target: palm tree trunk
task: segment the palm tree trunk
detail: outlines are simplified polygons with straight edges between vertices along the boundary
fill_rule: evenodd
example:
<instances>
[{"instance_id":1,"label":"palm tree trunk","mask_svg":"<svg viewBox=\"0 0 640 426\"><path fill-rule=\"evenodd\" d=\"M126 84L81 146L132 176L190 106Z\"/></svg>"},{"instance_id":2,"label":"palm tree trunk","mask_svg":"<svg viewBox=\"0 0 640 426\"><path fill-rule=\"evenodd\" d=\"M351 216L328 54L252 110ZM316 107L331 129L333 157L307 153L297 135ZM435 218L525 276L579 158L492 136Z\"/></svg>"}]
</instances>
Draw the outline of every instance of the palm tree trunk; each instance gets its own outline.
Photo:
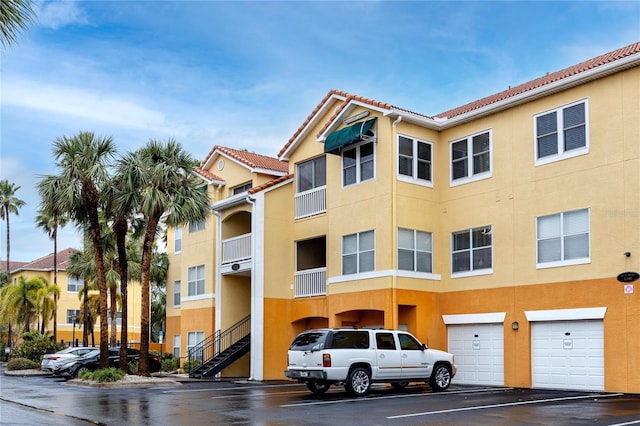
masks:
<instances>
[{"instance_id":1,"label":"palm tree trunk","mask_svg":"<svg viewBox=\"0 0 640 426\"><path fill-rule=\"evenodd\" d=\"M117 305L116 288L115 284L109 288L110 302L110 310L109 312L111 321L110 346L115 347L117 339Z\"/></svg>"},{"instance_id":2,"label":"palm tree trunk","mask_svg":"<svg viewBox=\"0 0 640 426\"><path fill-rule=\"evenodd\" d=\"M7 278L7 282L11 282L10 271L10 225L9 214L10 214L8 206L4 207L5 211L6 227L7 236L6 234L6 248L7 252L6 265Z\"/></svg>"},{"instance_id":3,"label":"palm tree trunk","mask_svg":"<svg viewBox=\"0 0 640 426\"><path fill-rule=\"evenodd\" d=\"M138 375L149 376L149 362L148 358L150 335L150 272L153 249L153 244L159 219L154 216L149 218L143 244L142 262L141 269L141 279L142 283L141 296L141 332L140 355Z\"/></svg>"},{"instance_id":4,"label":"palm tree trunk","mask_svg":"<svg viewBox=\"0 0 640 426\"><path fill-rule=\"evenodd\" d=\"M128 333L128 267L126 249L126 236L128 229L128 224L126 220L120 219L115 221L113 226L116 237L116 243L118 254L118 270L120 277L122 304L121 312L122 312L121 332L120 353L120 368L125 374L128 370L127 359Z\"/></svg>"},{"instance_id":5,"label":"palm tree trunk","mask_svg":"<svg viewBox=\"0 0 640 426\"><path fill-rule=\"evenodd\" d=\"M57 273L58 269L57 254L57 225L55 225L52 233L54 242L54 278L53 283L57 288ZM54 300L53 323L53 341L57 343L57 304L58 298L57 294L54 294Z\"/></svg>"}]
</instances>

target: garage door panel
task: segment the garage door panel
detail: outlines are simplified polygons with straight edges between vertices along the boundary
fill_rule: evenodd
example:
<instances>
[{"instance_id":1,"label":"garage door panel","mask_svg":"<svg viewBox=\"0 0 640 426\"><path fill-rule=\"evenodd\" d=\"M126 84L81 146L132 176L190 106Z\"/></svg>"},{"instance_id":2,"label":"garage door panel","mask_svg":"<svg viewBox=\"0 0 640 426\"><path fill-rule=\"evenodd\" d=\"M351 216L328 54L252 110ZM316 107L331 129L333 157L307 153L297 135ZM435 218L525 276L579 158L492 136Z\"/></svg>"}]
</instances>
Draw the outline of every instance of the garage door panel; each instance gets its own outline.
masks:
<instances>
[{"instance_id":1,"label":"garage door panel","mask_svg":"<svg viewBox=\"0 0 640 426\"><path fill-rule=\"evenodd\" d=\"M603 324L602 320L574 320L565 321L534 322L531 327L532 359L532 383L533 387L588 390L604 390L604 343Z\"/></svg>"},{"instance_id":2,"label":"garage door panel","mask_svg":"<svg viewBox=\"0 0 640 426\"><path fill-rule=\"evenodd\" d=\"M503 323L496 324L472 324L448 325L449 352L454 354L458 370L454 383L467 384L504 385L504 352Z\"/></svg>"}]
</instances>

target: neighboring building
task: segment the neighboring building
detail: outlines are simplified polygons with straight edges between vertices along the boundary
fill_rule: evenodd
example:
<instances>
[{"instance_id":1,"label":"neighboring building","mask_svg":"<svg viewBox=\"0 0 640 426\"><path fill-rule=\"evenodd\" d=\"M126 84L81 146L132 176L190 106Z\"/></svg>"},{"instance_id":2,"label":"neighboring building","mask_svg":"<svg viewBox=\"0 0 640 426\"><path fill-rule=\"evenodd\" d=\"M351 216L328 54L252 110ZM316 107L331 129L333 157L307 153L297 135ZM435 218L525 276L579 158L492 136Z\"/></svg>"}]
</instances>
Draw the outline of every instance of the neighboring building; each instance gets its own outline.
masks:
<instances>
[{"instance_id":1,"label":"neighboring building","mask_svg":"<svg viewBox=\"0 0 640 426\"><path fill-rule=\"evenodd\" d=\"M68 248L57 252L57 282L60 292L57 307L57 341L71 344L74 338L82 345L82 322L78 318L74 328L74 319L80 314L81 302L80 294L84 285L84 280L68 277L66 270L70 261L70 255L78 250L72 248ZM11 279L15 280L18 276L23 275L29 278L40 276L46 279L49 284L54 284L54 253L30 262L15 262L11 262ZM130 283L128 290L128 325L129 331L128 335L129 343L140 342L140 321L141 289L139 283ZM100 331L99 318L97 318L94 326L95 344L99 346L99 335ZM121 312L117 311L118 335L117 340L120 341L120 329ZM46 330L53 336L53 318L47 324ZM91 293L98 293L94 289ZM91 336L88 343L91 344Z\"/></svg>"},{"instance_id":2,"label":"neighboring building","mask_svg":"<svg viewBox=\"0 0 640 426\"><path fill-rule=\"evenodd\" d=\"M206 361L207 345L196 344L245 320L251 351L220 374L263 380L284 378L287 349L295 334L308 328L345 326L407 329L431 346L454 353L459 370L454 383L524 387L640 392L640 291L637 282L619 282L619 273L640 271L640 42L434 116L429 116L345 92L331 90L274 158L216 146L198 169L212 196L214 216L206 223L168 230L170 264L167 289L167 343L184 358L191 347Z\"/></svg>"}]
</instances>

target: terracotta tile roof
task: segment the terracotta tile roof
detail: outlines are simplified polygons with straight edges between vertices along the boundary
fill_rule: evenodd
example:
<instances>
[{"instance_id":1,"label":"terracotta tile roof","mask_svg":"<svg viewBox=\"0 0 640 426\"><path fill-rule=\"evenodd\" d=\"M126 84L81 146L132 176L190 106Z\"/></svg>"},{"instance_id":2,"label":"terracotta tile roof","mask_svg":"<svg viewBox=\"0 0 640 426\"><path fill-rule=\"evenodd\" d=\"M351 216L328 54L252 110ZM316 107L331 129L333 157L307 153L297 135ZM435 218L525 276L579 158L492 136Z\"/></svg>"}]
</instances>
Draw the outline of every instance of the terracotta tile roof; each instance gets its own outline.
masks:
<instances>
[{"instance_id":1,"label":"terracotta tile roof","mask_svg":"<svg viewBox=\"0 0 640 426\"><path fill-rule=\"evenodd\" d=\"M253 194L274 186L280 183L293 178L295 174L290 174L283 176L265 183L256 187L254 187L248 190L248 193Z\"/></svg>"},{"instance_id":2,"label":"terracotta tile roof","mask_svg":"<svg viewBox=\"0 0 640 426\"><path fill-rule=\"evenodd\" d=\"M215 145L201 164L203 168L216 151L223 153L232 158L252 168L265 169L280 173L288 173L288 162L279 160L279 159L258 154L247 151L224 147Z\"/></svg>"},{"instance_id":3,"label":"terracotta tile roof","mask_svg":"<svg viewBox=\"0 0 640 426\"><path fill-rule=\"evenodd\" d=\"M25 262L17 268L12 270L13 273L26 270L36 270L45 271L54 269L54 256L53 253L30 262ZM68 265L71 254L79 250L72 248L68 248L58 252L57 257L57 268L60 270L65 270Z\"/></svg>"},{"instance_id":4,"label":"terracotta tile roof","mask_svg":"<svg viewBox=\"0 0 640 426\"><path fill-rule=\"evenodd\" d=\"M503 91L461 106L449 110L436 115L439 118L451 118L477 109L520 94L549 84L572 76L598 67L621 59L634 54L640 53L640 41L630 45L566 68L552 73L548 73L544 76L508 89Z\"/></svg>"},{"instance_id":5,"label":"terracotta tile roof","mask_svg":"<svg viewBox=\"0 0 640 426\"><path fill-rule=\"evenodd\" d=\"M355 101L370 105L374 107L396 112L402 112L433 120L455 117L474 110L543 86L627 57L634 54L640 53L640 41L633 44L599 56L556 72L484 98L433 116L426 115L386 103L341 91L333 89L328 92L278 153L278 157L282 156L296 140L328 101L332 98L341 99L342 103L317 135L321 135L350 102Z\"/></svg>"},{"instance_id":6,"label":"terracotta tile roof","mask_svg":"<svg viewBox=\"0 0 640 426\"><path fill-rule=\"evenodd\" d=\"M199 167L197 167L193 170L200 175L206 179L210 181L224 181L224 179L210 172Z\"/></svg>"},{"instance_id":7,"label":"terracotta tile roof","mask_svg":"<svg viewBox=\"0 0 640 426\"><path fill-rule=\"evenodd\" d=\"M15 261L9 261L9 271L13 271L27 264L29 262ZM0 271L5 272L6 272L6 259L0 259Z\"/></svg>"}]
</instances>

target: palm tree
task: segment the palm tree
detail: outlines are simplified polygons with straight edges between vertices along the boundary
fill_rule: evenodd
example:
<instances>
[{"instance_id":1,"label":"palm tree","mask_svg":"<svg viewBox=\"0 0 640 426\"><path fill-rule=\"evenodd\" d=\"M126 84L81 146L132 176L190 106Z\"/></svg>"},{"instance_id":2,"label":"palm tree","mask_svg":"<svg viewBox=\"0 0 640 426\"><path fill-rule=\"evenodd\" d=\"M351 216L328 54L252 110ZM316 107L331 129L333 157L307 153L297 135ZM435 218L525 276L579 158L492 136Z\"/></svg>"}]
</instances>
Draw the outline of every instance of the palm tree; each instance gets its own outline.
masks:
<instances>
[{"instance_id":1,"label":"palm tree","mask_svg":"<svg viewBox=\"0 0 640 426\"><path fill-rule=\"evenodd\" d=\"M53 316L55 319L57 301L60 294L59 288L57 285L44 282L42 287L36 291L36 300L35 310L41 321L39 319L40 333L44 335L45 334L45 330L49 320Z\"/></svg>"},{"instance_id":2,"label":"palm tree","mask_svg":"<svg viewBox=\"0 0 640 426\"><path fill-rule=\"evenodd\" d=\"M138 206L140 215L144 218L146 225L143 241L141 269L141 332L139 375L149 376L148 354L150 335L150 295L151 263L156 233L162 216L167 213L166 223L171 226L206 219L210 213L210 200L207 192L200 189L201 185L193 172L194 161L190 155L184 151L179 143L171 139L165 143L151 140L141 149L122 158L118 166L118 175L125 176L126 185L119 197L119 203Z\"/></svg>"},{"instance_id":3,"label":"palm tree","mask_svg":"<svg viewBox=\"0 0 640 426\"><path fill-rule=\"evenodd\" d=\"M3 320L12 320L18 324L23 323L23 332L30 332L33 318L36 313L37 297L37 292L47 284L46 280L42 277L27 278L25 275L20 275L15 282L8 283L0 291L0 298L2 301L3 310L0 314Z\"/></svg>"},{"instance_id":4,"label":"palm tree","mask_svg":"<svg viewBox=\"0 0 640 426\"><path fill-rule=\"evenodd\" d=\"M10 268L10 214L12 213L18 216L20 207L25 205L24 201L16 197L16 193L21 187L9 182L8 180L0 180L0 219L6 220L6 232L7 236L6 241L7 254L6 263L7 281L9 281L11 273Z\"/></svg>"},{"instance_id":5,"label":"palm tree","mask_svg":"<svg viewBox=\"0 0 640 426\"><path fill-rule=\"evenodd\" d=\"M57 206L54 200L47 200L43 199L41 202L41 207L36 218L36 225L45 231L53 242L54 246L53 257L54 268L53 285L57 287L57 281L58 263L57 256L58 252L57 243L57 238L58 228L66 225L68 218L65 214L56 210ZM53 329L53 340L57 342L57 302L59 292L54 296ZM48 194L55 194L55 189L45 192Z\"/></svg>"},{"instance_id":6,"label":"palm tree","mask_svg":"<svg viewBox=\"0 0 640 426\"><path fill-rule=\"evenodd\" d=\"M35 14L33 7L33 1L29 0L2 0L0 3L0 45L6 47L16 42L19 31L25 30L29 23L31 23Z\"/></svg>"},{"instance_id":7,"label":"palm tree","mask_svg":"<svg viewBox=\"0 0 640 426\"><path fill-rule=\"evenodd\" d=\"M59 211L68 213L73 220L88 227L93 247L97 281L99 290L100 312L106 313L108 309L107 304L107 285L103 257L103 250L99 211L101 199L101 190L109 180L107 167L116 150L111 137L101 138L90 132L81 132L72 137L61 137L54 141L54 157L60 170L60 175L45 177L39 186L42 198L46 200L54 200L55 205L59 207ZM108 353L108 326L107 315L102 314L100 318L100 367L105 368L109 366ZM56 187L60 188L58 194L53 194L46 192ZM55 184L47 181L58 180Z\"/></svg>"}]
</instances>

